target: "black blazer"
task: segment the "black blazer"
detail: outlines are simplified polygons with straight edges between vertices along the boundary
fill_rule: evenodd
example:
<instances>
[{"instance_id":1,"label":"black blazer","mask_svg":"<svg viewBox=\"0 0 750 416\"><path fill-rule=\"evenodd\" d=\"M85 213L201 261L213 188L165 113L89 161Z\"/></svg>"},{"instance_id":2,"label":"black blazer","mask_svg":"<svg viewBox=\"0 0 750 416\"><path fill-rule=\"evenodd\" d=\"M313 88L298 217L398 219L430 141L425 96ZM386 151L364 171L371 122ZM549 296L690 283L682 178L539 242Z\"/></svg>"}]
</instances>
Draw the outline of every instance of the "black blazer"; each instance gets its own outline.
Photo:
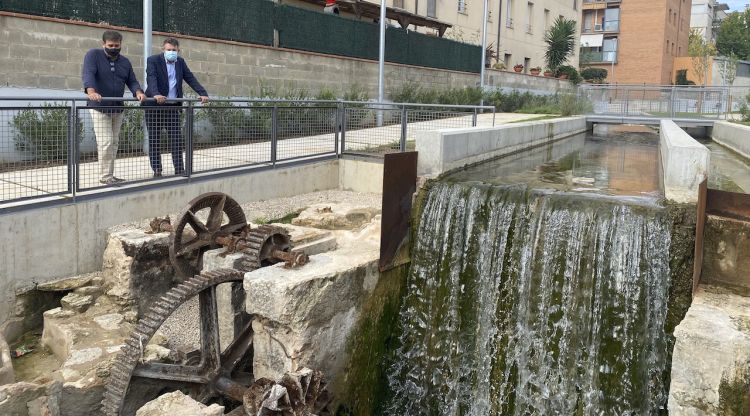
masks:
<instances>
[{"instance_id":1,"label":"black blazer","mask_svg":"<svg viewBox=\"0 0 750 416\"><path fill-rule=\"evenodd\" d=\"M153 97L156 95L168 96L169 90L169 81L164 53L150 56L147 60L147 88L145 92L147 97ZM192 73L183 58L178 56L175 66L175 72L177 83L176 87L177 91L177 98L183 98L183 80L200 96L208 96L207 92ZM152 101L143 103L147 105L157 105Z\"/></svg>"}]
</instances>

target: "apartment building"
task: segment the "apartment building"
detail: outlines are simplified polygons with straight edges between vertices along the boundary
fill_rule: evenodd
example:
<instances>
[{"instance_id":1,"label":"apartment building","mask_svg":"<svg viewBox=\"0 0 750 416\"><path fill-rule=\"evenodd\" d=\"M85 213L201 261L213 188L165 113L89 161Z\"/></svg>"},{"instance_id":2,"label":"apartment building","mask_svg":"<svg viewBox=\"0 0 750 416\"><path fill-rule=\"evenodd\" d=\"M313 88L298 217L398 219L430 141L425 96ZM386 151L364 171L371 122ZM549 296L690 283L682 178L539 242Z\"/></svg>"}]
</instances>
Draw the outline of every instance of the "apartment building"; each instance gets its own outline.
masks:
<instances>
[{"instance_id":1,"label":"apartment building","mask_svg":"<svg viewBox=\"0 0 750 416\"><path fill-rule=\"evenodd\" d=\"M690 28L696 29L703 35L705 40L711 42L715 42L717 32L722 20L726 18L729 8L726 3L719 3L713 0L693 0L691 9Z\"/></svg>"},{"instance_id":2,"label":"apartment building","mask_svg":"<svg viewBox=\"0 0 750 416\"><path fill-rule=\"evenodd\" d=\"M591 66L604 68L609 71L608 78L609 83L671 84L674 58L687 55L688 39L690 27L691 3L686 0L583 0L583 11L581 23L581 66Z\"/></svg>"},{"instance_id":3,"label":"apartment building","mask_svg":"<svg viewBox=\"0 0 750 416\"><path fill-rule=\"evenodd\" d=\"M544 55L546 50L546 45L543 41L545 32L559 15L579 22L581 14L581 0L488 0L487 44L497 56L489 61L490 66L500 61L509 69L518 64L523 65L526 73L532 67L545 67ZM442 33L437 29L422 25L409 25L408 29L426 33L431 33L467 43L481 44L481 36L484 0L387 0L386 5L395 12L401 11L452 26ZM323 0L283 0L283 2L297 6L322 10ZM350 10L352 5L358 5L359 9L364 9L362 3L370 3L365 7L372 12L372 5L381 3L377 0L339 0L346 10ZM576 44L574 55L568 61L569 65L578 66L578 48ZM388 23L397 27L401 27L397 20L391 18ZM360 19L374 21L370 12L368 17ZM343 12L350 17L354 17L351 13Z\"/></svg>"}]
</instances>

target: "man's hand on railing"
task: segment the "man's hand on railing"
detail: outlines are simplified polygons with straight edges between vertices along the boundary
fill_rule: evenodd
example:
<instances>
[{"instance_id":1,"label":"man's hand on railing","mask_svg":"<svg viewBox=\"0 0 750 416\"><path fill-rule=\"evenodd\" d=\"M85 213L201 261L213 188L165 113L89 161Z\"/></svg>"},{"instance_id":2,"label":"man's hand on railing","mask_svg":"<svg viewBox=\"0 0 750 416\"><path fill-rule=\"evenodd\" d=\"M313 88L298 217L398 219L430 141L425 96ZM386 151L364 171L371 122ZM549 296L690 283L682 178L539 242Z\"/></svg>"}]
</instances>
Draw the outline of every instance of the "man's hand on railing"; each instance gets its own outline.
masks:
<instances>
[{"instance_id":1,"label":"man's hand on railing","mask_svg":"<svg viewBox=\"0 0 750 416\"><path fill-rule=\"evenodd\" d=\"M163 104L165 103L167 98L165 96L161 95L155 95L154 98L156 100L157 104Z\"/></svg>"},{"instance_id":2,"label":"man's hand on railing","mask_svg":"<svg viewBox=\"0 0 750 416\"><path fill-rule=\"evenodd\" d=\"M137 91L136 94L136 98L139 100L137 101L143 102L147 98L145 94L141 91Z\"/></svg>"},{"instance_id":3,"label":"man's hand on railing","mask_svg":"<svg viewBox=\"0 0 750 416\"><path fill-rule=\"evenodd\" d=\"M98 102L101 101L101 95L97 93L98 92L92 90L92 91L87 93L88 98L89 100Z\"/></svg>"},{"instance_id":4,"label":"man's hand on railing","mask_svg":"<svg viewBox=\"0 0 750 416\"><path fill-rule=\"evenodd\" d=\"M209 97L207 96L200 96L199 98L201 103L204 104L205 104L209 101Z\"/></svg>"}]
</instances>

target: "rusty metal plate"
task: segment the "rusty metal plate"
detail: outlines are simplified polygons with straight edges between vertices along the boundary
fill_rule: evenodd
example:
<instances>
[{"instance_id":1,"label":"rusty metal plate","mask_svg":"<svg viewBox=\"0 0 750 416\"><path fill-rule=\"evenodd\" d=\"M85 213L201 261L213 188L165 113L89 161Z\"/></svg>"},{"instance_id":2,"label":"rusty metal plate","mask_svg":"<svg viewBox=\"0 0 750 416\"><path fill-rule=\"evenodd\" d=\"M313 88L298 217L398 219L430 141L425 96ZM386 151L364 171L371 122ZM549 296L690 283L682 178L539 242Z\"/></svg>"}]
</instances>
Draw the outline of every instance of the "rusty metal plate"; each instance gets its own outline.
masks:
<instances>
[{"instance_id":1,"label":"rusty metal plate","mask_svg":"<svg viewBox=\"0 0 750 416\"><path fill-rule=\"evenodd\" d=\"M417 168L417 152L396 153L386 154L384 158L382 203L381 233L379 271L385 271L395 266L394 261L399 251L408 243L409 227L413 195L416 190Z\"/></svg>"},{"instance_id":2,"label":"rusty metal plate","mask_svg":"<svg viewBox=\"0 0 750 416\"><path fill-rule=\"evenodd\" d=\"M697 206L696 229L694 259L694 268L692 290L693 297L694 296L700 281L702 271L704 231L706 219L707 190L707 178L699 185L699 193Z\"/></svg>"},{"instance_id":3,"label":"rusty metal plate","mask_svg":"<svg viewBox=\"0 0 750 416\"><path fill-rule=\"evenodd\" d=\"M706 212L711 215L743 220L750 221L750 194L739 193L709 189L708 188L706 198Z\"/></svg>"}]
</instances>

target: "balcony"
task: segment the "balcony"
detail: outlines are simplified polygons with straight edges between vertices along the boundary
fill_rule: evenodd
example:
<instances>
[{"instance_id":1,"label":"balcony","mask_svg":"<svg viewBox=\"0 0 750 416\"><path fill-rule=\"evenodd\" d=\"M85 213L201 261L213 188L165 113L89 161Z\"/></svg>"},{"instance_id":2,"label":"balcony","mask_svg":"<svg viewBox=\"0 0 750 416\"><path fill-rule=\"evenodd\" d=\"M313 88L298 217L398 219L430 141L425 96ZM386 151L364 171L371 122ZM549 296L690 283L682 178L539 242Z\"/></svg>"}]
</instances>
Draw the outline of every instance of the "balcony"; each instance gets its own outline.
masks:
<instances>
[{"instance_id":1,"label":"balcony","mask_svg":"<svg viewBox=\"0 0 750 416\"><path fill-rule=\"evenodd\" d=\"M580 56L580 60L581 64L617 63L617 52L611 51L587 52L581 49Z\"/></svg>"},{"instance_id":2,"label":"balcony","mask_svg":"<svg viewBox=\"0 0 750 416\"><path fill-rule=\"evenodd\" d=\"M582 33L586 34L597 33L619 33L619 21L614 21L608 21L603 24L595 24L593 28L589 26L589 27L584 26L582 29Z\"/></svg>"},{"instance_id":3,"label":"balcony","mask_svg":"<svg viewBox=\"0 0 750 416\"><path fill-rule=\"evenodd\" d=\"M602 3L606 4L617 3L621 3L621 0L583 0L583 4L600 4Z\"/></svg>"}]
</instances>

